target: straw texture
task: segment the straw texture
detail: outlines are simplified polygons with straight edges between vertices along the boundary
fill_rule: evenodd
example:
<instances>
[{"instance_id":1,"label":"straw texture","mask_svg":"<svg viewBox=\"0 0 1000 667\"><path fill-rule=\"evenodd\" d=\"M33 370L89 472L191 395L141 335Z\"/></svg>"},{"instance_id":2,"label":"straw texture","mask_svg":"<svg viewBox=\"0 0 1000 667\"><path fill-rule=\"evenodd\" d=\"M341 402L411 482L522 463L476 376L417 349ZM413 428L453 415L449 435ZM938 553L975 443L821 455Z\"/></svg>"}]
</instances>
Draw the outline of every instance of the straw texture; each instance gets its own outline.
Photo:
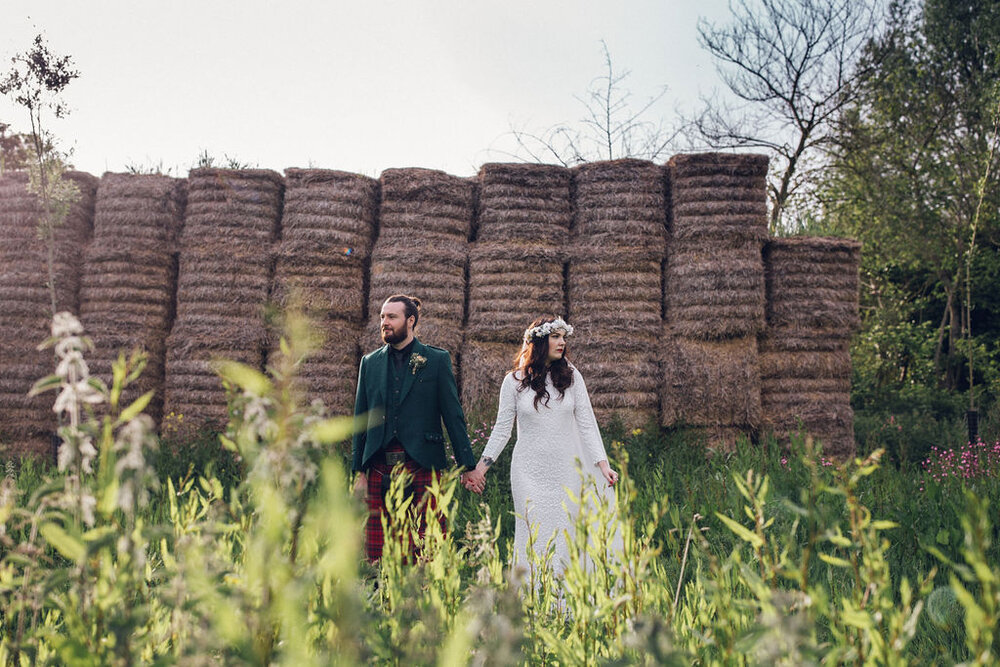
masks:
<instances>
[{"instance_id":1,"label":"straw texture","mask_svg":"<svg viewBox=\"0 0 1000 667\"><path fill-rule=\"evenodd\" d=\"M762 390L761 395L763 424L782 440L801 430L810 433L824 444L825 453L843 457L854 454L853 414L850 404L851 359L848 351L851 331L858 327L858 273L860 258L860 244L853 240L804 237L770 239L764 250L767 281L767 330L760 340Z\"/></svg>"},{"instance_id":2,"label":"straw texture","mask_svg":"<svg viewBox=\"0 0 1000 667\"><path fill-rule=\"evenodd\" d=\"M179 264L176 317L173 328L166 342L165 414L183 415L185 423L194 427L223 421L226 416L226 400L212 362L219 358L233 359L260 368L268 338L263 308L268 299L273 268L273 241L277 236L283 201L283 179L277 172L262 170L196 169L189 174L188 197Z\"/></svg>"},{"instance_id":3,"label":"straw texture","mask_svg":"<svg viewBox=\"0 0 1000 667\"><path fill-rule=\"evenodd\" d=\"M29 192L27 173L7 172L0 180L0 304L4 316L0 319L0 434L13 453L51 457L52 450L50 435L56 428L55 416L51 409L54 396L48 393L30 399L26 394L37 380L54 372L54 358L51 351L37 351L36 346L49 337L52 309L49 289L48 246L37 234L43 207L37 197ZM64 177L77 185L79 195L72 205L64 222L55 229L53 237L56 309L78 313L82 251L92 234L96 178L81 172L67 172Z\"/></svg>"}]
</instances>

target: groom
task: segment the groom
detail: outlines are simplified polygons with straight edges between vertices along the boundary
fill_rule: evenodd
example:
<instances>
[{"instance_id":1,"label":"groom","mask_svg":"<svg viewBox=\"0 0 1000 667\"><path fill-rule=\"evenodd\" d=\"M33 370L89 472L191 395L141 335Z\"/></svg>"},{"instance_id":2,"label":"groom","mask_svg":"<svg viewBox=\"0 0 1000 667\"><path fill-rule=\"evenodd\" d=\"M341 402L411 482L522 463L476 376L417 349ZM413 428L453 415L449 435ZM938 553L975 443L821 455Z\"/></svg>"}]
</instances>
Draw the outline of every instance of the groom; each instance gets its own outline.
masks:
<instances>
[{"instance_id":1,"label":"groom","mask_svg":"<svg viewBox=\"0 0 1000 667\"><path fill-rule=\"evenodd\" d=\"M461 481L466 484L476 463L468 437L465 418L459 401L449 353L441 348L425 345L413 336L420 316L420 299L400 294L387 298L381 309L381 335L386 345L364 357L360 365L354 415L368 414L367 429L354 435L352 470L358 473L354 488L359 493L366 491L369 514L366 527L366 555L371 563L381 558L384 537L381 520L392 469L402 463L413 476L412 489L416 502L420 501L438 470L447 467L442 429L442 419L448 432L456 461L466 469Z\"/></svg>"}]
</instances>

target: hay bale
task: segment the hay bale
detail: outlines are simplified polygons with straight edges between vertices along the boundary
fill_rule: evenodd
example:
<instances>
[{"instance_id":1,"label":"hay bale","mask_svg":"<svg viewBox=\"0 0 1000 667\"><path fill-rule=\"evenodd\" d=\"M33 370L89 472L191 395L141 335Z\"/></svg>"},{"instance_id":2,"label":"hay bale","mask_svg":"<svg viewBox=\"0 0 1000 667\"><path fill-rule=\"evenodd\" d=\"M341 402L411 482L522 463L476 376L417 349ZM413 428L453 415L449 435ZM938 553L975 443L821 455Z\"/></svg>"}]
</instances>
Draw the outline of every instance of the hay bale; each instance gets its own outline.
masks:
<instances>
[{"instance_id":1,"label":"hay bale","mask_svg":"<svg viewBox=\"0 0 1000 667\"><path fill-rule=\"evenodd\" d=\"M570 320L576 329L576 341L580 343L589 342L595 345L627 346L633 349L654 350L662 327L662 263L653 249L608 246L595 254L590 245L575 245L571 250L567 285Z\"/></svg>"},{"instance_id":2,"label":"hay bale","mask_svg":"<svg viewBox=\"0 0 1000 667\"><path fill-rule=\"evenodd\" d=\"M838 330L842 338L860 326L858 284L858 274L860 262L860 242L847 239L809 237L772 238L764 247L767 293L767 318L769 327L796 330Z\"/></svg>"},{"instance_id":3,"label":"hay bale","mask_svg":"<svg viewBox=\"0 0 1000 667\"><path fill-rule=\"evenodd\" d=\"M81 322L96 344L90 359L91 372L111 386L111 365L121 351L143 350L149 357L145 372L126 391L121 400L127 404L150 389L156 393L146 412L159 421L164 392L165 343L174 315L174 298L177 282L176 252L178 236L182 227L186 188L184 180L157 175L105 174L101 180L95 207L94 238L86 253L81 290Z\"/></svg>"},{"instance_id":4,"label":"hay bale","mask_svg":"<svg viewBox=\"0 0 1000 667\"><path fill-rule=\"evenodd\" d=\"M216 372L216 362L225 359L237 361L258 368L262 368L264 348L267 338L267 331L263 324L231 323L228 329L220 323L204 320L185 323L179 317L166 342L167 349L163 414L183 415L185 423L190 430L221 427L227 418L225 393Z\"/></svg>"},{"instance_id":5,"label":"hay bale","mask_svg":"<svg viewBox=\"0 0 1000 667\"><path fill-rule=\"evenodd\" d=\"M569 169L553 165L488 163L482 166L479 175L479 212L477 241L488 243L534 243L555 246L562 245L571 228L573 213L571 197L571 173Z\"/></svg>"},{"instance_id":6,"label":"hay bale","mask_svg":"<svg viewBox=\"0 0 1000 667\"><path fill-rule=\"evenodd\" d=\"M749 337L718 341L694 340L671 334L667 331L664 336L662 351L661 418L663 426L713 426L754 427L760 422L761 412L760 377L758 367L758 350L756 338Z\"/></svg>"},{"instance_id":7,"label":"hay bale","mask_svg":"<svg viewBox=\"0 0 1000 667\"><path fill-rule=\"evenodd\" d=\"M418 297L423 301L416 334L422 342L448 349L454 356L458 353L463 337L464 299L466 280L467 242L455 240L450 244L439 243L420 246L383 244L380 240L376 245L371 261L369 274L368 323L362 338L362 348L365 353L382 345L380 330L380 311L385 299L394 294L403 293Z\"/></svg>"},{"instance_id":8,"label":"hay bale","mask_svg":"<svg viewBox=\"0 0 1000 667\"><path fill-rule=\"evenodd\" d=\"M664 175L662 168L648 161L630 159L582 164L573 170L575 189L575 233L578 240L608 246L642 247L658 250L661 258L666 246L666 205Z\"/></svg>"},{"instance_id":9,"label":"hay bale","mask_svg":"<svg viewBox=\"0 0 1000 667\"><path fill-rule=\"evenodd\" d=\"M708 153L684 154L673 156L668 162L671 172L671 183L683 183L687 179L704 177L708 178L737 177L756 180L763 190L768 168L768 156L759 154L706 152Z\"/></svg>"},{"instance_id":10,"label":"hay bale","mask_svg":"<svg viewBox=\"0 0 1000 667\"><path fill-rule=\"evenodd\" d=\"M292 295L296 294L305 309L320 319L337 319L359 323L365 319L365 260L358 254L345 254L341 249L315 248L302 242L291 243L283 240L278 251L272 299L279 306L286 306Z\"/></svg>"},{"instance_id":11,"label":"hay bale","mask_svg":"<svg viewBox=\"0 0 1000 667\"><path fill-rule=\"evenodd\" d=\"M376 243L383 244L402 245L409 241L432 242L436 240L446 243L465 242L470 237L475 203L475 185L467 179L456 177L437 170L411 168L407 169L389 169L383 172L380 179L382 200L379 216L380 232Z\"/></svg>"},{"instance_id":12,"label":"hay bale","mask_svg":"<svg viewBox=\"0 0 1000 667\"><path fill-rule=\"evenodd\" d=\"M375 232L379 190L378 181L362 175L339 171L315 169L285 169L286 186L282 222L282 244L310 245L317 253L351 255L363 258L370 254Z\"/></svg>"},{"instance_id":13,"label":"hay bale","mask_svg":"<svg viewBox=\"0 0 1000 667\"><path fill-rule=\"evenodd\" d=\"M208 426L217 427L226 419L225 395L216 377L213 359L233 359L261 369L268 337L264 314L273 270L273 251L271 243L277 233L283 198L283 178L275 172L266 170L195 169L189 174L186 216L182 235L178 278L176 318L166 344L164 413L184 416L185 429L194 430Z\"/></svg>"},{"instance_id":14,"label":"hay bale","mask_svg":"<svg viewBox=\"0 0 1000 667\"><path fill-rule=\"evenodd\" d=\"M93 245L99 248L111 246L152 252L171 253L176 251L176 246L183 224L183 215L186 199L186 180L160 175L114 174L109 172L102 176L98 189L95 209Z\"/></svg>"},{"instance_id":15,"label":"hay bale","mask_svg":"<svg viewBox=\"0 0 1000 667\"><path fill-rule=\"evenodd\" d=\"M331 320L322 324L323 341L316 351L300 362L296 370L293 385L300 393L304 403L310 403L317 399L321 400L330 414L344 415L353 413L360 354L358 342L361 331L361 325L338 320ZM274 364L279 352L275 341L268 354L269 366Z\"/></svg>"},{"instance_id":16,"label":"hay bale","mask_svg":"<svg viewBox=\"0 0 1000 667\"><path fill-rule=\"evenodd\" d=\"M763 330L765 322L765 284L762 258L756 245L708 249L684 242L675 242L670 246L664 280L664 302L665 318L677 335L708 340L755 335Z\"/></svg>"},{"instance_id":17,"label":"hay bale","mask_svg":"<svg viewBox=\"0 0 1000 667\"><path fill-rule=\"evenodd\" d=\"M607 424L615 417L620 418L627 427L634 428L645 424L658 416L660 398L659 388L661 373L656 354L651 346L637 350L626 345L594 345L578 341L575 332L567 349L567 357L580 371L584 379L596 417L600 423Z\"/></svg>"},{"instance_id":18,"label":"hay bale","mask_svg":"<svg viewBox=\"0 0 1000 667\"><path fill-rule=\"evenodd\" d=\"M504 243L480 241L472 245L469 263L469 286L467 335L476 341L520 344L525 327L536 317L547 314L562 314L565 308L564 281L564 254L561 249L545 245Z\"/></svg>"},{"instance_id":19,"label":"hay bale","mask_svg":"<svg viewBox=\"0 0 1000 667\"><path fill-rule=\"evenodd\" d=\"M477 410L487 413L498 405L500 387L505 376L513 367L513 363L521 347L511 343L484 342L475 340L467 340L461 349L460 366L460 387L462 404L467 414Z\"/></svg>"},{"instance_id":20,"label":"hay bale","mask_svg":"<svg viewBox=\"0 0 1000 667\"><path fill-rule=\"evenodd\" d=\"M767 157L760 155L706 153L674 156L667 165L671 201L670 224L673 241L683 241L702 247L750 243L759 244L767 237L767 208L766 189Z\"/></svg>"},{"instance_id":21,"label":"hay bale","mask_svg":"<svg viewBox=\"0 0 1000 667\"><path fill-rule=\"evenodd\" d=\"M268 170L236 170L206 168L192 170L189 175L186 213L181 241L183 249L192 250L214 241L237 247L251 247L270 244L276 236L283 199L283 179L278 173Z\"/></svg>"},{"instance_id":22,"label":"hay bale","mask_svg":"<svg viewBox=\"0 0 1000 667\"><path fill-rule=\"evenodd\" d=\"M28 176L22 172L7 172L0 180L0 282L0 305L3 309L0 333L0 434L13 451L38 453L49 457L52 447L45 445L56 426L51 394L30 398L25 395L35 381L53 372L54 363L52 351L39 352L35 347L50 336L52 305L49 287L48 245L37 238L42 209L38 199L28 191ZM64 222L55 229L53 242L56 310L79 311L79 287L82 250L90 237L93 225L95 177L79 172L67 172L64 177L77 185L79 196L70 207Z\"/></svg>"}]
</instances>

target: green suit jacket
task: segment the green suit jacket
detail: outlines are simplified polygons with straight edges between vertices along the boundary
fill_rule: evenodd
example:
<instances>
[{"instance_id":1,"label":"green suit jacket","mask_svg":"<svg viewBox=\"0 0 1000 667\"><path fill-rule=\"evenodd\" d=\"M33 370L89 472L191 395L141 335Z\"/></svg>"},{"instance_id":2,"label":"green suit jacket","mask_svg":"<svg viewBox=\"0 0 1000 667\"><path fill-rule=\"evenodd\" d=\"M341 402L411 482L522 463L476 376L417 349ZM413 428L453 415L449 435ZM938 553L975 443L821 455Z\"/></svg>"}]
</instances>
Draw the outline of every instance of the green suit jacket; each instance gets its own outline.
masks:
<instances>
[{"instance_id":1,"label":"green suit jacket","mask_svg":"<svg viewBox=\"0 0 1000 667\"><path fill-rule=\"evenodd\" d=\"M405 368L401 392L398 437L408 455L424 468L437 469L449 467L445 454L442 420L447 429L456 463L470 469L475 467L476 461L472 452L463 411L459 400L449 352L443 349L425 345L415 339L412 350L410 367ZM360 366L354 415L368 415L367 428L353 437L352 471L366 470L372 457L381 447L384 437L389 356L387 344L362 358ZM427 360L421 367L415 368L413 361L418 356Z\"/></svg>"}]
</instances>

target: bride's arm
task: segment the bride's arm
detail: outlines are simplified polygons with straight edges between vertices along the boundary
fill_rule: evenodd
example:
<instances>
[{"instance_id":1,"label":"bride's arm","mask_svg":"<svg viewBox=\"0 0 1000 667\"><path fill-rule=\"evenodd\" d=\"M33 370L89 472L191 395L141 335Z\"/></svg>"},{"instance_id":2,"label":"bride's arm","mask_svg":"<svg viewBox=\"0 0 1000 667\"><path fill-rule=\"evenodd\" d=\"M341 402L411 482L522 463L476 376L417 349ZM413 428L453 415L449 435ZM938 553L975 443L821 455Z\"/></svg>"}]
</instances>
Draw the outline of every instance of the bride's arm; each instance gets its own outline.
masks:
<instances>
[{"instance_id":1,"label":"bride's arm","mask_svg":"<svg viewBox=\"0 0 1000 667\"><path fill-rule=\"evenodd\" d=\"M508 373L505 377L501 387L497 417L492 429L491 434L476 469L484 474L500 455L506 446L510 438L514 421L516 416L516 392L515 381L512 373Z\"/></svg>"},{"instance_id":2,"label":"bride's arm","mask_svg":"<svg viewBox=\"0 0 1000 667\"><path fill-rule=\"evenodd\" d=\"M578 370L573 368L574 378L572 388L575 394L575 402L574 413L584 449L594 464L600 466L601 462L607 462L607 457L596 418L589 397L583 377Z\"/></svg>"}]
</instances>

